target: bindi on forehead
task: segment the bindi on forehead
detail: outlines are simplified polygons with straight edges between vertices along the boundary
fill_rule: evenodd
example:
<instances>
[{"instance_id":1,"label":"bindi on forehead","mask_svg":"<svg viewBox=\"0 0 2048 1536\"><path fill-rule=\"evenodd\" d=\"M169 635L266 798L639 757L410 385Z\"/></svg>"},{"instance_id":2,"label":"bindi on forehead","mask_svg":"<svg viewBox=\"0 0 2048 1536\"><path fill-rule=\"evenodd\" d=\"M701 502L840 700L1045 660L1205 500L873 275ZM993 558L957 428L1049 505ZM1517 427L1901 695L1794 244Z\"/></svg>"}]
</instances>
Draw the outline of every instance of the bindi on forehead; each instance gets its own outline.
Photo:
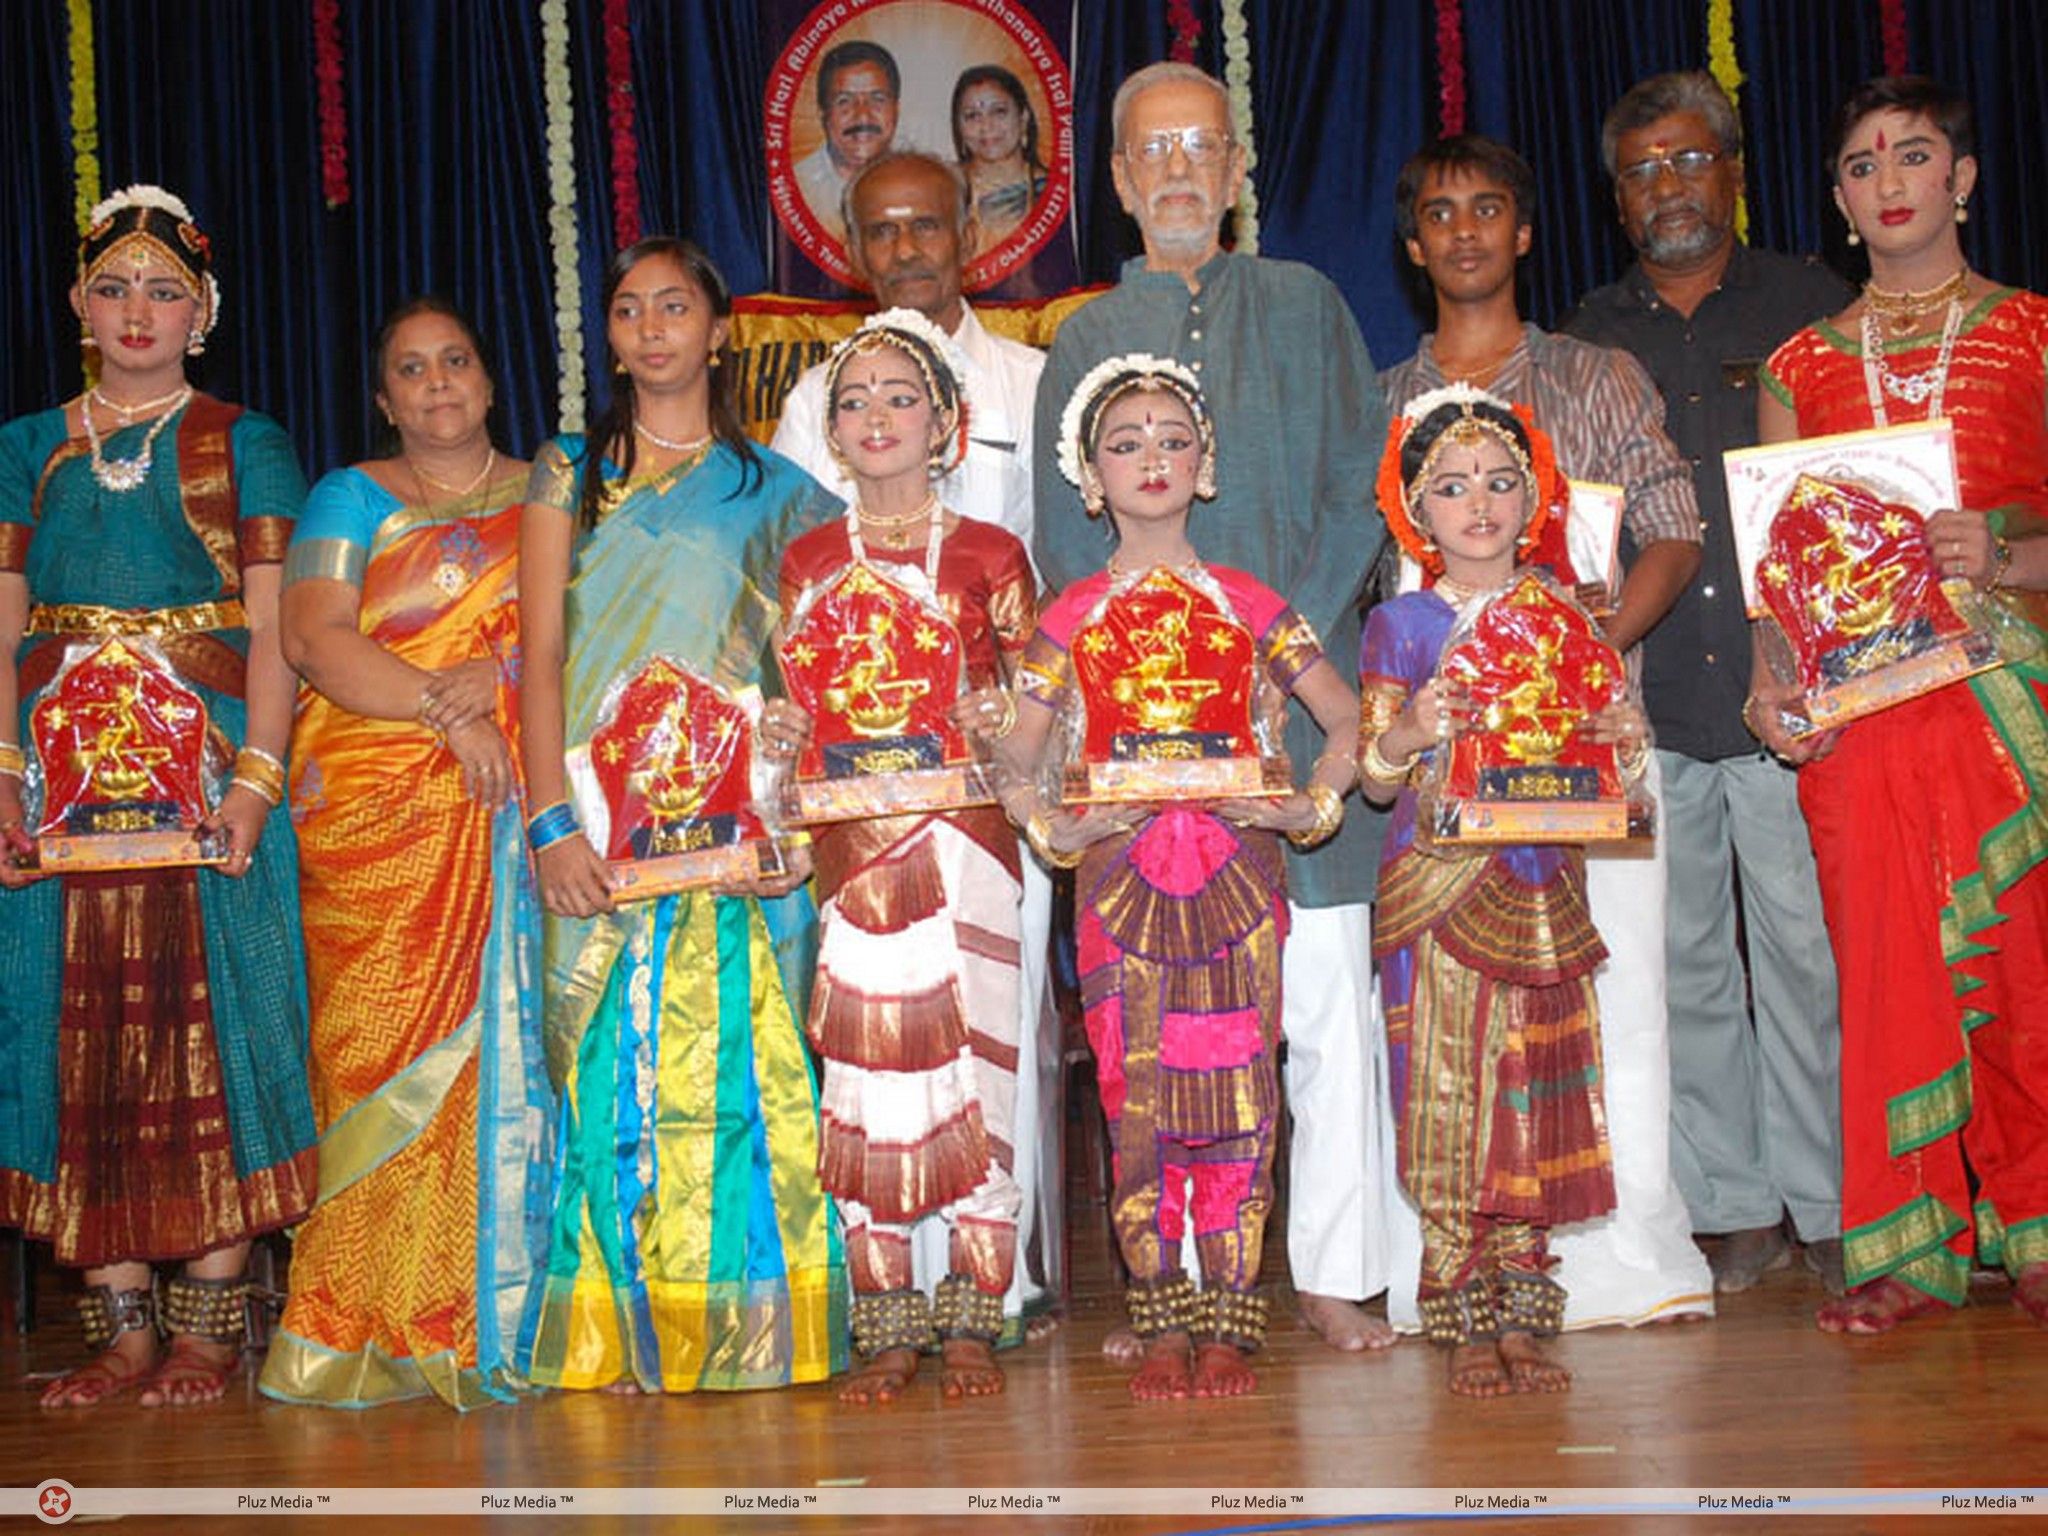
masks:
<instances>
[{"instance_id":1,"label":"bindi on forehead","mask_svg":"<svg viewBox=\"0 0 2048 1536\"><path fill-rule=\"evenodd\" d=\"M1880 127L1877 131L1875 141L1875 148L1881 152L1888 148L1888 141L1884 130Z\"/></svg>"}]
</instances>

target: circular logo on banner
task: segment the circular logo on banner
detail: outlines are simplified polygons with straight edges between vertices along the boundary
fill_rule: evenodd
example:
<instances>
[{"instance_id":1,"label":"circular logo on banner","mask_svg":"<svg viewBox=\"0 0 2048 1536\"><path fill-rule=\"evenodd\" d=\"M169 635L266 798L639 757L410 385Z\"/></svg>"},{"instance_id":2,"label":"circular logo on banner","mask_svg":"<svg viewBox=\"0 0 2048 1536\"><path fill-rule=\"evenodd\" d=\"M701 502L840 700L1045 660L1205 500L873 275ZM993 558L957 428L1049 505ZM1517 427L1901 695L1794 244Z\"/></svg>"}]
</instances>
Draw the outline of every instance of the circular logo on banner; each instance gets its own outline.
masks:
<instances>
[{"instance_id":1,"label":"circular logo on banner","mask_svg":"<svg viewBox=\"0 0 2048 1536\"><path fill-rule=\"evenodd\" d=\"M35 1490L34 1510L38 1519L45 1524L67 1524L75 1512L75 1491L72 1485L60 1478L50 1478L40 1483Z\"/></svg>"},{"instance_id":2,"label":"circular logo on banner","mask_svg":"<svg viewBox=\"0 0 2048 1536\"><path fill-rule=\"evenodd\" d=\"M764 147L771 204L788 239L818 268L848 285L858 285L847 256L842 197L847 181L863 166L890 149L916 149L958 166L969 187L978 240L964 283L971 291L998 283L1023 265L1062 228L1071 214L1073 142L1071 82L1066 66L1026 6L1007 0L821 0L786 40L770 72L764 99Z\"/></svg>"}]
</instances>

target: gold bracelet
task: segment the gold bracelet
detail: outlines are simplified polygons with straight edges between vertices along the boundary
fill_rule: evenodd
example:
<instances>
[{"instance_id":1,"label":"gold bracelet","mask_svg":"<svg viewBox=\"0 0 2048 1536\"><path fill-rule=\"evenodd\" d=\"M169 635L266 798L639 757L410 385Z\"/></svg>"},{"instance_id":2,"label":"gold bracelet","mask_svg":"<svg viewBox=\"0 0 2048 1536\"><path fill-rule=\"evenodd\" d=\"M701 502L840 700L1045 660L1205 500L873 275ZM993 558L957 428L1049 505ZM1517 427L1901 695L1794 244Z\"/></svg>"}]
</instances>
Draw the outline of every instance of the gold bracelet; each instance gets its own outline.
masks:
<instances>
[{"instance_id":1,"label":"gold bracelet","mask_svg":"<svg viewBox=\"0 0 2048 1536\"><path fill-rule=\"evenodd\" d=\"M1994 555L1989 577L1983 590L1988 594L1995 594L2003 589L2013 558L2011 546L2006 537L1994 535Z\"/></svg>"},{"instance_id":2,"label":"gold bracelet","mask_svg":"<svg viewBox=\"0 0 2048 1536\"><path fill-rule=\"evenodd\" d=\"M1304 791L1316 808L1316 820L1307 828L1285 834L1293 845L1304 849L1318 845L1334 835L1341 825L1344 814L1343 798L1340 793L1319 781L1311 780Z\"/></svg>"},{"instance_id":3,"label":"gold bracelet","mask_svg":"<svg viewBox=\"0 0 2048 1536\"><path fill-rule=\"evenodd\" d=\"M1750 734L1760 742L1763 738L1763 734L1753 714L1759 702L1755 694L1751 693L1746 696L1740 712L1740 719Z\"/></svg>"},{"instance_id":4,"label":"gold bracelet","mask_svg":"<svg viewBox=\"0 0 2048 1536\"><path fill-rule=\"evenodd\" d=\"M1057 869L1070 869L1078 866L1084 855L1082 850L1063 853L1053 847L1049 822L1042 811L1034 811L1027 820L1025 828L1026 838L1042 861Z\"/></svg>"},{"instance_id":5,"label":"gold bracelet","mask_svg":"<svg viewBox=\"0 0 2048 1536\"><path fill-rule=\"evenodd\" d=\"M233 780L261 793L273 805L281 803L284 797L286 780L283 765L272 755L257 748L245 746L237 752L232 772Z\"/></svg>"},{"instance_id":6,"label":"gold bracelet","mask_svg":"<svg viewBox=\"0 0 2048 1536\"><path fill-rule=\"evenodd\" d=\"M1400 764L1391 763L1379 751L1380 736L1376 736L1365 744L1359 765L1366 777L1383 784L1399 784L1407 780L1415 764L1418 754L1412 754Z\"/></svg>"},{"instance_id":7,"label":"gold bracelet","mask_svg":"<svg viewBox=\"0 0 2048 1536\"><path fill-rule=\"evenodd\" d=\"M269 786L255 781L238 773L230 779L231 787L240 787L250 792L274 809L282 803L282 795Z\"/></svg>"},{"instance_id":8,"label":"gold bracelet","mask_svg":"<svg viewBox=\"0 0 2048 1536\"><path fill-rule=\"evenodd\" d=\"M18 745L10 743L0 743L0 773L17 778L25 778L26 760L24 750Z\"/></svg>"},{"instance_id":9,"label":"gold bracelet","mask_svg":"<svg viewBox=\"0 0 2048 1536\"><path fill-rule=\"evenodd\" d=\"M1003 709L1002 716L991 732L995 739L1005 739L1014 729L1018 722L1019 714L1017 700L1014 692L1003 688L1000 692Z\"/></svg>"},{"instance_id":10,"label":"gold bracelet","mask_svg":"<svg viewBox=\"0 0 2048 1536\"><path fill-rule=\"evenodd\" d=\"M1346 780L1346 787L1357 778L1358 764L1355 752L1348 752L1342 749L1331 748L1326 750L1311 764L1311 775L1326 762L1335 762L1343 764L1350 771Z\"/></svg>"}]
</instances>

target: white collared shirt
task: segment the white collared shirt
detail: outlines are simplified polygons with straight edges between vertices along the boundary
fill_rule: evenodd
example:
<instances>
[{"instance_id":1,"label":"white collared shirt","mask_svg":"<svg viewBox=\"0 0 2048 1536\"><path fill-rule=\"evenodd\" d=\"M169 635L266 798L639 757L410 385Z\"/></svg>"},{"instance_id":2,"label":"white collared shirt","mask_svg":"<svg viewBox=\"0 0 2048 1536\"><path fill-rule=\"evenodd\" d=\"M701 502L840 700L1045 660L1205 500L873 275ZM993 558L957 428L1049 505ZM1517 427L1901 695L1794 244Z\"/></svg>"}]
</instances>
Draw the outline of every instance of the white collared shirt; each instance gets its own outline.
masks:
<instances>
[{"instance_id":1,"label":"white collared shirt","mask_svg":"<svg viewBox=\"0 0 2048 1536\"><path fill-rule=\"evenodd\" d=\"M968 451L964 459L937 486L943 503L960 514L1004 527L1031 549L1033 518L1032 477L1034 399L1046 356L1033 347L988 332L964 302L962 321L952 336L967 360L967 377L963 382L969 404ZM830 455L826 439L825 363L809 368L788 391L771 446L809 472L829 490L851 504L856 490Z\"/></svg>"}]
</instances>

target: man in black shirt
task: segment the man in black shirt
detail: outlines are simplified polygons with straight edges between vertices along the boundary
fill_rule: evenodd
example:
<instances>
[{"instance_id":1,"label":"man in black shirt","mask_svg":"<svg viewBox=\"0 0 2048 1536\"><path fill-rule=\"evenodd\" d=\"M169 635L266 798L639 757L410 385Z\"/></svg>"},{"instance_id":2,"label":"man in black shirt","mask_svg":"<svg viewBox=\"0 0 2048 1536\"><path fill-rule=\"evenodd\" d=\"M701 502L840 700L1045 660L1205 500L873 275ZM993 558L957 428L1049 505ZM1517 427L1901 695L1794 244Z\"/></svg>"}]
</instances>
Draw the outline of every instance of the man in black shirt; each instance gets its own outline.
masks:
<instances>
[{"instance_id":1,"label":"man in black shirt","mask_svg":"<svg viewBox=\"0 0 2048 1536\"><path fill-rule=\"evenodd\" d=\"M1741 718L1750 676L1750 641L1728 516L1721 452L1757 442L1757 366L1799 328L1846 306L1851 290L1819 263L1751 249L1734 236L1742 178L1740 122L1712 76L1692 71L1639 81L1607 114L1601 154L1615 185L1620 220L1640 258L1620 281L1587 295L1562 330L1633 354L1649 371L1667 402L1666 430L1694 468L1704 551L1697 574L1665 619L1643 640L1645 697L1659 749L1670 874L1667 946L1672 1080L1672 1164L1696 1231L1727 1234L1711 1257L1718 1291L1742 1291L1789 1260L1785 1214L1829 1288L1841 1289L1838 1025L1834 971L1792 772L1762 752Z\"/></svg>"}]
</instances>

